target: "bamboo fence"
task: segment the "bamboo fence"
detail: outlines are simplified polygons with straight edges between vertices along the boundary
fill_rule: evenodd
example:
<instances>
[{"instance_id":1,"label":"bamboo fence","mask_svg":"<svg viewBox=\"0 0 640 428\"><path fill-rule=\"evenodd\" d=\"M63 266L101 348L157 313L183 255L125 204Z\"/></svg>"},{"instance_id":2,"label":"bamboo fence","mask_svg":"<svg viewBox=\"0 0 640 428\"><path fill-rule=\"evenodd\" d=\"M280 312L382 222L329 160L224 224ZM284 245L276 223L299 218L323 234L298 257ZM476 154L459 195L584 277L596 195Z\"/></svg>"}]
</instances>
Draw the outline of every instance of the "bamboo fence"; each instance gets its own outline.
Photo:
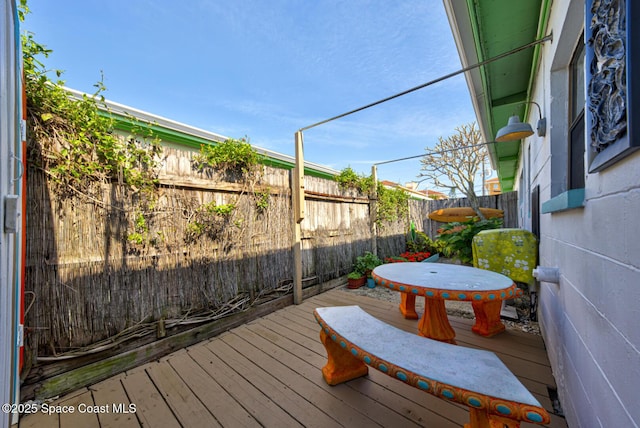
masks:
<instances>
[{"instance_id":1,"label":"bamboo fence","mask_svg":"<svg viewBox=\"0 0 640 428\"><path fill-rule=\"evenodd\" d=\"M26 315L26 341L28 357L35 365L88 352L97 344L108 346L126 338L157 333L156 324L160 321L169 328L183 324L198 324L230 312L243 310L271 293L289 292L293 281L291 175L290 170L263 167L261 177L250 182L209 171L198 172L193 166L193 152L165 148L157 195L152 199L113 183L102 185L102 199L58 196L42 171L30 168L28 177L26 290L33 300ZM374 249L369 198L352 190L341 190L335 181L306 176L305 181L305 219L302 223L303 286L309 286L342 277L351 270L356 257ZM465 201L421 201L411 200L409 217L377 229L376 246L379 257L399 254L405 247L405 236L410 220L432 237L435 230L425 214L443 206L461 206ZM212 203L235 205L233 212L219 221L215 233L192 237L190 227L202 206ZM515 218L515 203L505 197L483 201L483 205L506 209L506 220ZM132 232L138 233L138 239L131 239Z\"/></svg>"}]
</instances>

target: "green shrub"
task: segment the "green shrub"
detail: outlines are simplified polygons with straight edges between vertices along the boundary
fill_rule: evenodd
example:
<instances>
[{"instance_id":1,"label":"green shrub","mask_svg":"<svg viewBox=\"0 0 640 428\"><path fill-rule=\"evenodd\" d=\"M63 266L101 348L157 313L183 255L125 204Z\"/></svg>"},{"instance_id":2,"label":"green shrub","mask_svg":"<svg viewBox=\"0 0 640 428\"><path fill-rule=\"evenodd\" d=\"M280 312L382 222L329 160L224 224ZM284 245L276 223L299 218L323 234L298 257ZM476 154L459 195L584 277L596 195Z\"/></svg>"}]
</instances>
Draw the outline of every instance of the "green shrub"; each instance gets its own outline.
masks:
<instances>
[{"instance_id":1,"label":"green shrub","mask_svg":"<svg viewBox=\"0 0 640 428\"><path fill-rule=\"evenodd\" d=\"M212 202L202 205L195 211L193 217L187 226L185 240L191 242L197 239L201 236L205 235L214 240L218 238L229 222L233 213L236 208L235 204L223 204L217 205L214 200Z\"/></svg>"},{"instance_id":2,"label":"green shrub","mask_svg":"<svg viewBox=\"0 0 640 428\"><path fill-rule=\"evenodd\" d=\"M365 194L370 193L373 189L373 179L371 176L367 176L356 173L351 167L347 167L334 177L341 189L355 189Z\"/></svg>"},{"instance_id":3,"label":"green shrub","mask_svg":"<svg viewBox=\"0 0 640 428\"><path fill-rule=\"evenodd\" d=\"M256 167L262 160L262 156L249 144L245 138L241 139L229 139L214 145L201 145L199 154L193 157L197 168L200 172L207 167L217 168L224 171L245 174L256 172Z\"/></svg>"},{"instance_id":4,"label":"green shrub","mask_svg":"<svg viewBox=\"0 0 640 428\"><path fill-rule=\"evenodd\" d=\"M376 223L382 228L385 222L389 223L407 217L409 212L408 204L409 196L406 192L399 188L391 189L385 187L382 183L378 183L377 190L377 210Z\"/></svg>"},{"instance_id":5,"label":"green shrub","mask_svg":"<svg viewBox=\"0 0 640 428\"><path fill-rule=\"evenodd\" d=\"M356 257L356 262L354 266L354 270L360 272L364 273L368 273L376 267L384 263L382 260L374 254L366 250L365 255Z\"/></svg>"},{"instance_id":6,"label":"green shrub","mask_svg":"<svg viewBox=\"0 0 640 428\"><path fill-rule=\"evenodd\" d=\"M472 219L466 222L456 222L448 223L439 230L438 240L445 243L443 250L444 255L448 257L457 257L464 263L471 263L473 259L472 252L472 241L474 236L481 231L485 230L501 228L503 223L502 218L491 218L491 219L476 221Z\"/></svg>"},{"instance_id":7,"label":"green shrub","mask_svg":"<svg viewBox=\"0 0 640 428\"><path fill-rule=\"evenodd\" d=\"M415 231L412 233L410 232L407 237L406 250L413 253L418 252L428 252L432 254L441 253L438 250L436 241L433 240L423 232L419 231Z\"/></svg>"},{"instance_id":8,"label":"green shrub","mask_svg":"<svg viewBox=\"0 0 640 428\"><path fill-rule=\"evenodd\" d=\"M135 191L141 191L150 194L154 192L157 181L156 177L162 150L158 139L148 130L144 131L136 119L130 118L133 124L132 135L122 139L113 130L115 122L104 100L103 93L106 89L102 80L97 81L95 94L73 97L64 87L64 80L51 81L48 76L49 71L41 60L53 52L35 41L32 34L27 33L21 36L28 122L30 135L28 151L30 164L44 171L56 186L57 193L62 196L72 193L88 196L93 199L102 199L91 183L116 181L125 184ZM25 3L21 3L21 20L28 11ZM60 78L64 72L55 69L56 76Z\"/></svg>"},{"instance_id":9,"label":"green shrub","mask_svg":"<svg viewBox=\"0 0 640 428\"><path fill-rule=\"evenodd\" d=\"M361 279L364 274L358 271L354 270L355 271L350 272L347 276L348 279Z\"/></svg>"}]
</instances>

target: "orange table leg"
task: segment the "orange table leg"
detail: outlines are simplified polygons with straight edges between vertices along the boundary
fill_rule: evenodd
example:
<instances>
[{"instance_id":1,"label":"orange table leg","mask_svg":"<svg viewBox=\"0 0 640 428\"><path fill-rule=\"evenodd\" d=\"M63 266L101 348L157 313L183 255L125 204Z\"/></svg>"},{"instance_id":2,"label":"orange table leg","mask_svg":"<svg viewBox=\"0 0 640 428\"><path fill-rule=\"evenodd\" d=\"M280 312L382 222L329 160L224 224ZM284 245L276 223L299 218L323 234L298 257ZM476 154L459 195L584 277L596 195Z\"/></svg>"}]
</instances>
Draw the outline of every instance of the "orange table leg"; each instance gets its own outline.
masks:
<instances>
[{"instance_id":1,"label":"orange table leg","mask_svg":"<svg viewBox=\"0 0 640 428\"><path fill-rule=\"evenodd\" d=\"M416 295L407 293L400 293L401 301L399 308L405 319L418 319L419 317L415 310L415 305Z\"/></svg>"},{"instance_id":2,"label":"orange table leg","mask_svg":"<svg viewBox=\"0 0 640 428\"><path fill-rule=\"evenodd\" d=\"M476 320L475 324L472 328L472 331L477 334L486 337L490 337L499 333L505 330L505 326L500 319L500 314L502 303L502 301L498 300L497 301L477 302L472 302L472 306L474 311Z\"/></svg>"},{"instance_id":3,"label":"orange table leg","mask_svg":"<svg viewBox=\"0 0 640 428\"><path fill-rule=\"evenodd\" d=\"M345 349L331 339L323 329L320 333L320 338L326 349L328 356L327 364L322 369L323 376L328 385L336 385L368 374L368 368L366 364L352 355L349 351Z\"/></svg>"},{"instance_id":4,"label":"orange table leg","mask_svg":"<svg viewBox=\"0 0 640 428\"><path fill-rule=\"evenodd\" d=\"M455 344L455 332L449 323L444 300L440 299L425 298L425 311L418 325L419 335L444 342Z\"/></svg>"}]
</instances>

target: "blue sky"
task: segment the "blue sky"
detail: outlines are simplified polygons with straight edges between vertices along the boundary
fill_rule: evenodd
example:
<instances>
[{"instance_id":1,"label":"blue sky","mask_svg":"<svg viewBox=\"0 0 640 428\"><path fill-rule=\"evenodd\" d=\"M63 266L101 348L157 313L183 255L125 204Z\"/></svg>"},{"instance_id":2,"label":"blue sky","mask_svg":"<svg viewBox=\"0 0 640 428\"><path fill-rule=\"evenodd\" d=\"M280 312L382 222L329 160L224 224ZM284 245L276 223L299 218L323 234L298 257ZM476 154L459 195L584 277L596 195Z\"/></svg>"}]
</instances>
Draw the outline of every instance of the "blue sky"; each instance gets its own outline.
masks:
<instances>
[{"instance_id":1,"label":"blue sky","mask_svg":"<svg viewBox=\"0 0 640 428\"><path fill-rule=\"evenodd\" d=\"M45 62L50 69L63 69L67 87L92 93L102 71L107 89L105 97L113 101L232 138L249 137L252 144L286 154L294 155L294 133L299 129L419 85L462 68L441 0L342 0L238 0L234 1L202 0L177 1L173 0L29 0L30 12L21 30L35 33L34 39L54 51ZM455 127L476 120L463 76L458 76L342 119L308 130L304 133L305 159L340 170L348 166L368 176L372 163L420 154L454 132ZM420 169L419 159L380 166L378 178L402 183L416 179ZM420 188L431 187L425 182Z\"/></svg>"}]
</instances>

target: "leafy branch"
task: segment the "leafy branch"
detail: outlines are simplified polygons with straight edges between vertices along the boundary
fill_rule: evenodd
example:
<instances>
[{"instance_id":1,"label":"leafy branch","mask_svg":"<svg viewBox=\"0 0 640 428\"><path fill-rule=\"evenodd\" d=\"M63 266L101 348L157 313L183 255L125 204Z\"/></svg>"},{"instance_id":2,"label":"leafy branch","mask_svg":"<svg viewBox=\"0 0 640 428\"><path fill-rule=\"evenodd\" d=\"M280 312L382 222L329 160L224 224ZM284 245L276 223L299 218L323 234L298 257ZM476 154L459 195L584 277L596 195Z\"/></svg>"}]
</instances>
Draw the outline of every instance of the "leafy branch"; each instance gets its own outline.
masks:
<instances>
[{"instance_id":1,"label":"leafy branch","mask_svg":"<svg viewBox=\"0 0 640 428\"><path fill-rule=\"evenodd\" d=\"M161 151L159 140L150 133L140 136L121 136L114 132L114 122L102 94L106 90L102 79L94 85L96 89L93 94L74 98L64 87L64 81L59 79L63 73L59 70L53 71L59 80L52 82L48 76L52 71L47 70L41 58L47 58L52 51L36 41L32 34L25 34L21 36L27 104L27 116L30 133L28 140L29 158L30 163L45 171L56 185L60 196L68 194L71 189L93 198L100 199L94 183L115 181L128 186L135 191L152 191L156 184L156 171ZM29 12L24 0L21 3L21 20Z\"/></svg>"}]
</instances>

